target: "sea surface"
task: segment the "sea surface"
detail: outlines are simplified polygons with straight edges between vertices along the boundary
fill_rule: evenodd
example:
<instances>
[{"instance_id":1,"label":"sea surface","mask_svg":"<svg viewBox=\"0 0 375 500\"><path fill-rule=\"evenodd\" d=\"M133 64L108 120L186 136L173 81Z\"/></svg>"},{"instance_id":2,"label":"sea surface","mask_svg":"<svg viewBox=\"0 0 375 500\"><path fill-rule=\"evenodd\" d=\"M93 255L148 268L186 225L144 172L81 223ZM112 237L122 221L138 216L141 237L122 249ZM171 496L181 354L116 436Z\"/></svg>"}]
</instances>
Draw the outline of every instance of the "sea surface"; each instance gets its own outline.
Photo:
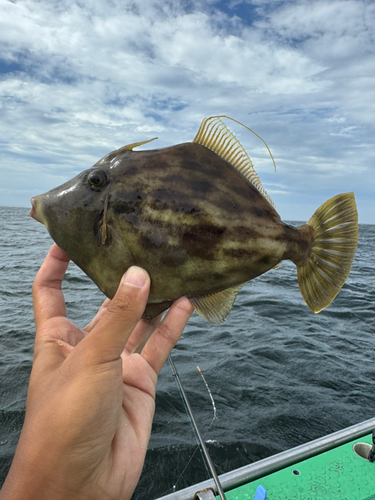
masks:
<instances>
[{"instance_id":1,"label":"sea surface","mask_svg":"<svg viewBox=\"0 0 375 500\"><path fill-rule=\"evenodd\" d=\"M269 272L246 285L239 295L231 315L223 325L215 326L194 314L172 354L173 359L192 407L198 425L206 441L218 474L231 470L375 416L375 225L360 225L358 248L349 279L331 306L316 316L306 305L299 291L295 266L285 261L281 269ZM34 329L31 293L32 282L51 244L51 240L44 227L29 217L27 208L0 208L0 485L4 480L11 462L24 417L25 403L33 353ZM196 443L195 437L168 361L161 372L157 388L156 411L149 449L141 479L133 498L151 500L209 477ZM104 299L103 295L81 270L71 263L63 285L68 317L82 327L90 321ZM201 368L204 378L197 371L197 365Z\"/></svg>"}]
</instances>

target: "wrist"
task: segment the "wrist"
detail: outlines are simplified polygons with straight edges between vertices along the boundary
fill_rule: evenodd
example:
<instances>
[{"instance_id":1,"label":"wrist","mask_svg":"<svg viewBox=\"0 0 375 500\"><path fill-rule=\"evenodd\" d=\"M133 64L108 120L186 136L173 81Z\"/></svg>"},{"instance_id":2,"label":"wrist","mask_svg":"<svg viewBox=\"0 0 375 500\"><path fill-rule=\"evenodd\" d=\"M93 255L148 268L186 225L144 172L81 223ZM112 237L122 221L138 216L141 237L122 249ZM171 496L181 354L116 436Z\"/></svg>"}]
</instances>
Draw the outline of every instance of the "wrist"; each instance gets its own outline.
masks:
<instances>
[{"instance_id":1,"label":"wrist","mask_svg":"<svg viewBox=\"0 0 375 500\"><path fill-rule=\"evenodd\" d=\"M61 486L61 468L52 458L48 450L42 450L37 446L33 446L36 441L29 438L24 440L24 430L23 430L8 474L0 492L0 500L78 500L78 498L84 498L73 494L69 490L69 481L66 481L63 489ZM60 456L60 463L64 457ZM49 445L53 448L54 444Z\"/></svg>"},{"instance_id":2,"label":"wrist","mask_svg":"<svg viewBox=\"0 0 375 500\"><path fill-rule=\"evenodd\" d=\"M62 495L56 488L51 489L51 482L47 475L45 470L37 470L36 466L31 468L30 464L15 455L14 459L6 479L0 492L0 500L57 500L65 498L67 500L70 498L66 494ZM39 467L43 469L43 464Z\"/></svg>"}]
</instances>

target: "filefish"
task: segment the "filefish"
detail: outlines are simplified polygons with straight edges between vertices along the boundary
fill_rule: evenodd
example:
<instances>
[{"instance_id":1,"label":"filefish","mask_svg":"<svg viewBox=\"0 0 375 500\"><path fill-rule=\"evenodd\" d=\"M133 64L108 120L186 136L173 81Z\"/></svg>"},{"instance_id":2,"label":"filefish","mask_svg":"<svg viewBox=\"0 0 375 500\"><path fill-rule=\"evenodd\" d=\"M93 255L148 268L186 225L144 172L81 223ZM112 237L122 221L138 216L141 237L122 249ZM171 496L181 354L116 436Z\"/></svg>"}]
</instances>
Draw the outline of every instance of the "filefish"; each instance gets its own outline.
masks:
<instances>
[{"instance_id":1,"label":"filefish","mask_svg":"<svg viewBox=\"0 0 375 500\"><path fill-rule=\"evenodd\" d=\"M193 141L159 149L134 151L136 147L151 142L147 141L127 145L106 155L93 166L62 185L32 199L30 215L45 225L52 238L85 273L91 278L107 297L113 298L124 272L133 264L144 268L151 276L151 290L143 317L152 318L169 308L173 301L183 296L188 297L198 313L214 324L222 323L228 317L238 293L245 283L278 266L284 260L289 259L296 265L300 291L310 309L316 313L327 307L337 295L349 275L358 240L358 217L353 193L340 194L324 203L304 225L295 228L281 220L273 202L266 192L246 151L218 116L204 119Z\"/></svg>"}]
</instances>

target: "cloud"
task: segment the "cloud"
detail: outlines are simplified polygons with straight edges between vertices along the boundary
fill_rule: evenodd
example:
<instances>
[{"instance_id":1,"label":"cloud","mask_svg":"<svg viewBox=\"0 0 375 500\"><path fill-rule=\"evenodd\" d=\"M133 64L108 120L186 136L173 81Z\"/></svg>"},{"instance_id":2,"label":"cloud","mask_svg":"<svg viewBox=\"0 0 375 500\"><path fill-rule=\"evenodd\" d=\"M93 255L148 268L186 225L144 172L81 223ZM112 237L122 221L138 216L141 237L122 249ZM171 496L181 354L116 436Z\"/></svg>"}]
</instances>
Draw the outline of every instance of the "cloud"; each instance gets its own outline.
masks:
<instances>
[{"instance_id":1,"label":"cloud","mask_svg":"<svg viewBox=\"0 0 375 500\"><path fill-rule=\"evenodd\" d=\"M367 44L370 48L373 42L373 22L375 14L375 4L368 2L359 2L355 0L312 1L286 3L280 8L268 14L268 21L262 21L257 24L263 27L290 44L297 46L315 59L329 61L333 64L337 64L339 60L346 60L362 51Z\"/></svg>"},{"instance_id":2,"label":"cloud","mask_svg":"<svg viewBox=\"0 0 375 500\"><path fill-rule=\"evenodd\" d=\"M225 113L250 126L266 140L274 154L278 167L276 175L263 145L242 128L232 127L247 149L265 185L285 211L283 218L295 218L293 199L313 198L319 204L332 194L353 189L366 207L360 217L363 222L375 221L375 207L367 202L375 187L372 173L375 99L374 42L375 4L365 1L239 1L225 2L171 1L162 3L151 0L105 2L101 0L47 2L1 0L0 39L2 59L0 63L0 128L1 168L6 172L7 186L1 193L1 204L27 205L30 196L51 188L91 165L109 151L125 144L158 136L160 140L149 147L160 147L193 139L203 116ZM312 215L302 208L299 212L305 219ZM283 189L272 189L272 184L282 184ZM27 180L20 189L20 176Z\"/></svg>"}]
</instances>

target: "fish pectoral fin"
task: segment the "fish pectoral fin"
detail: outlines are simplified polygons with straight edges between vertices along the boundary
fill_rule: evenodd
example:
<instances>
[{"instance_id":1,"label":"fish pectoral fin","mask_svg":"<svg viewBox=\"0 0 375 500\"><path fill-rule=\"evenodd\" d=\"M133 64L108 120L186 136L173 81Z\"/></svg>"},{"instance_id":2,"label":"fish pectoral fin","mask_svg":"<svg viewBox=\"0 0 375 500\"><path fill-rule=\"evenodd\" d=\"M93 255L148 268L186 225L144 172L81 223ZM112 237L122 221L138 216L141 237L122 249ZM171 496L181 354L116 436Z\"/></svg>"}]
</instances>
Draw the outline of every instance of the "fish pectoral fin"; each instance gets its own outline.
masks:
<instances>
[{"instance_id":1,"label":"fish pectoral fin","mask_svg":"<svg viewBox=\"0 0 375 500\"><path fill-rule=\"evenodd\" d=\"M241 284L213 294L197 298L193 298L189 299L198 314L210 322L216 324L220 324L224 322L230 313L238 293L246 283Z\"/></svg>"}]
</instances>

